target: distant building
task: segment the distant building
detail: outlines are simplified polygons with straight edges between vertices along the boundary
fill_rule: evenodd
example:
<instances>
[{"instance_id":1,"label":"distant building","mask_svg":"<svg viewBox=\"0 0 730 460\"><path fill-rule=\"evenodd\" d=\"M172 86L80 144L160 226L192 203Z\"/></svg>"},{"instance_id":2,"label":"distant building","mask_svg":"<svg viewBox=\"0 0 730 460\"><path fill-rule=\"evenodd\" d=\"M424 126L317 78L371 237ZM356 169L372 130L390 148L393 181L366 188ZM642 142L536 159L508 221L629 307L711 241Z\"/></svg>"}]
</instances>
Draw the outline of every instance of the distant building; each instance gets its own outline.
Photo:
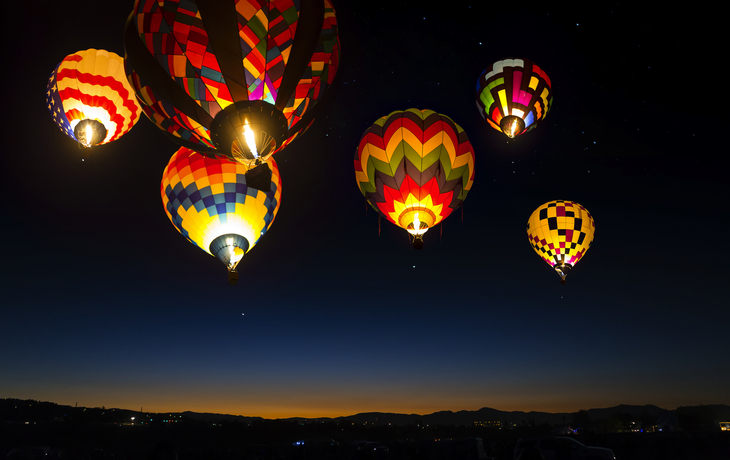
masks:
<instances>
[{"instance_id":1,"label":"distant building","mask_svg":"<svg viewBox=\"0 0 730 460\"><path fill-rule=\"evenodd\" d=\"M504 428L504 423L500 421L474 421L473 423L475 427L486 428L493 428L500 429Z\"/></svg>"}]
</instances>

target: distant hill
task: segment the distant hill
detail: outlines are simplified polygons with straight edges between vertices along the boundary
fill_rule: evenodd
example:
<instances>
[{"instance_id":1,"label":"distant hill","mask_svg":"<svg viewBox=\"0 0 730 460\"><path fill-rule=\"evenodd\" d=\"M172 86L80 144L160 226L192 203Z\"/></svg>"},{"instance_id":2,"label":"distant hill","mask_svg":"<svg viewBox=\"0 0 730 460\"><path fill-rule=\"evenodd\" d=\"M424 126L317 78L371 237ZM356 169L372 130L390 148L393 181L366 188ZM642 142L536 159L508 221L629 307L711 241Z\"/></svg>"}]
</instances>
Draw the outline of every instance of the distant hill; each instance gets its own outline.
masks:
<instances>
[{"instance_id":1,"label":"distant hill","mask_svg":"<svg viewBox=\"0 0 730 460\"><path fill-rule=\"evenodd\" d=\"M196 420L212 423L222 421L232 422L251 423L258 420L265 420L261 417L253 417L232 415L211 413L199 413L188 411L180 413L170 413L174 415L178 415Z\"/></svg>"},{"instance_id":2,"label":"distant hill","mask_svg":"<svg viewBox=\"0 0 730 460\"><path fill-rule=\"evenodd\" d=\"M429 425L469 425L476 421L500 421L518 424L522 423L549 424L555 425L568 424L573 420L574 413L553 413L533 411L529 412L517 411L502 411L486 407L475 411L442 411L427 415L382 413L362 413L351 416L337 418L350 420L357 423L368 423L402 425L412 425L416 424ZM664 410L654 405L620 405L611 408L591 409L587 411L589 416L595 420L607 418L617 413L628 413L635 417L646 413L653 417L658 417ZM723 406L729 409L730 406Z\"/></svg>"},{"instance_id":3,"label":"distant hill","mask_svg":"<svg viewBox=\"0 0 730 460\"><path fill-rule=\"evenodd\" d=\"M361 424L394 425L450 426L471 425L475 422L497 421L518 424L536 424L569 425L573 420L576 412L554 413L542 412L504 411L486 407L474 411L442 411L424 415L375 412L361 413L344 417L308 419L299 417L279 420L287 420L309 423L316 421L337 421L346 420ZM70 416L79 419L98 420L106 422L116 422L129 421L131 417L149 414L125 409L90 408L63 406L50 402L6 398L0 400L0 421L38 420L55 421L68 420ZM607 419L616 414L629 414L633 417L648 416L656 419L664 413L665 409L652 405L619 405L614 407L588 409L586 414L593 420ZM254 422L267 420L261 417L255 417L185 411L178 413L165 413L208 423L214 423L224 421L250 424ZM730 405L706 405L704 406L685 406L677 409L686 411L700 408L713 413L718 421L730 421ZM678 411L668 411L674 413Z\"/></svg>"},{"instance_id":4,"label":"distant hill","mask_svg":"<svg viewBox=\"0 0 730 460\"><path fill-rule=\"evenodd\" d=\"M502 411L486 407L475 411L442 411L426 415L374 412L362 413L343 417L310 419L297 417L279 420L309 423L316 421L338 421L347 420L358 424L393 425L451 426L470 425L476 422L494 421L507 422L515 424L537 424L566 425L572 424L576 412L552 413L544 412ZM659 418L665 410L655 405L619 405L614 407L604 408L596 408L587 410L587 415L593 420L607 419L616 414L628 414L634 417L648 416L655 419ZM250 423L256 420L266 420L260 417L248 417L218 414L186 412L174 415L182 415L193 419L207 422L226 421L236 421L246 423ZM716 415L718 420L730 420L730 405L709 405L703 407L711 409Z\"/></svg>"}]
</instances>

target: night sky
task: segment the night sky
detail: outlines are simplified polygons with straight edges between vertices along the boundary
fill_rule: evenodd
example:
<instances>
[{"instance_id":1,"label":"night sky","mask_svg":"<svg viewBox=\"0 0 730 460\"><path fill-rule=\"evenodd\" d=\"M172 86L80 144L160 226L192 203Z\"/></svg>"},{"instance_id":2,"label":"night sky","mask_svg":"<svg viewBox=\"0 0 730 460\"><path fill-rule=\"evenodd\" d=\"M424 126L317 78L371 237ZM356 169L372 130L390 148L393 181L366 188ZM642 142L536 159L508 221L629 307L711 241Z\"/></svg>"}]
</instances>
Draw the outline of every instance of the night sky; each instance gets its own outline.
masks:
<instances>
[{"instance_id":1,"label":"night sky","mask_svg":"<svg viewBox=\"0 0 730 460\"><path fill-rule=\"evenodd\" d=\"M337 416L373 411L428 414L440 410L496 409L559 412L626 404L653 404L670 409L685 405L730 403L728 249L727 71L721 22L698 12L636 10L630 2L581 9L509 6L515 2L373 2L334 0L343 50L336 81L319 105L313 128L276 157L283 179L282 205L271 229L239 265L241 280L235 288L227 284L225 266L181 237L166 217L160 198L161 173L177 147L144 117L128 135L108 145L84 151L55 127L44 104L46 79L64 56L82 49L101 48L123 54L122 29L133 3L121 1L12 2L4 30L4 145L0 157L3 243L0 285L0 396L160 412L190 410L275 418ZM447 114L468 133L476 154L475 181L463 207L427 235L423 251L412 250L405 232L383 220L379 237L377 214L366 203L354 180L353 157L362 133L378 118L411 107ZM490 63L508 57L531 59L547 72L553 83L554 107L537 128L511 143L479 117L474 98L477 77ZM540 204L557 199L577 201L589 210L597 222L594 244L561 286L559 276L530 248L524 228L530 215Z\"/></svg>"}]
</instances>

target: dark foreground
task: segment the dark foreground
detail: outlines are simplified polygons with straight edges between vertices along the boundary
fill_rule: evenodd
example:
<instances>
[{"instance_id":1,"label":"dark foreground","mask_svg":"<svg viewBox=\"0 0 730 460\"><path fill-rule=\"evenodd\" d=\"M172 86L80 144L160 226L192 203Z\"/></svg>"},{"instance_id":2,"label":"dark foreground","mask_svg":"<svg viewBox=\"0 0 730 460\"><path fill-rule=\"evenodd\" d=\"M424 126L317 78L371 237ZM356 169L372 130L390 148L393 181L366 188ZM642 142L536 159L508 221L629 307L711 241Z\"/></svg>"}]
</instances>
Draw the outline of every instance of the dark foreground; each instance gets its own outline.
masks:
<instances>
[{"instance_id":1,"label":"dark foreground","mask_svg":"<svg viewBox=\"0 0 730 460\"><path fill-rule=\"evenodd\" d=\"M35 424L0 424L0 459L139 460L163 458L174 458L173 449L179 460L206 460L363 459L442 460L479 458L476 438L480 438L486 455L498 460L512 460L515 444L519 438L548 434L548 427L518 427L508 430L483 429L472 427L417 427L361 426L335 422L302 424L288 421L266 421L249 425L232 423L221 425L196 423L167 426L128 426L96 424L53 423ZM710 431L664 433L585 433L574 438L587 445L611 448L618 460L730 460L730 432Z\"/></svg>"}]
</instances>

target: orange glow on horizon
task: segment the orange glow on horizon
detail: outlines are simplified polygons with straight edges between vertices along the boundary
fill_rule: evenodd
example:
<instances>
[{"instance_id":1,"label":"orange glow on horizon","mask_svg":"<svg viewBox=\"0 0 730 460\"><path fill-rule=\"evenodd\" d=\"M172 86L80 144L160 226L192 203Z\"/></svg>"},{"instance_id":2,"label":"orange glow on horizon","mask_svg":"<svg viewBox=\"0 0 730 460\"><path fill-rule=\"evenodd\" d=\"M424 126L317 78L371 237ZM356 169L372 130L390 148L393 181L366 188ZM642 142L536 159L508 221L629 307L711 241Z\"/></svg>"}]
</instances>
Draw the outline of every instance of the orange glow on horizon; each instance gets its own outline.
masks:
<instances>
[{"instance_id":1,"label":"orange glow on horizon","mask_svg":"<svg viewBox=\"0 0 730 460\"><path fill-rule=\"evenodd\" d=\"M78 407L96 408L101 407L130 410L134 411L143 408L143 413L180 413L188 411L192 412L272 419L306 418L310 419L347 417L362 413L379 412L385 413L429 415L441 411L477 411L485 407L507 412L518 411L526 412L571 413L584 409L604 408L619 405L616 401L593 402L580 405L560 403L531 404L517 401L505 404L477 404L470 406L451 406L447 403L436 403L432 401L428 403L404 404L385 404L381 403L361 404L346 402L317 407L304 403L287 405L247 404L220 402L184 402L178 401L165 403L161 401L155 402L147 400L118 400L94 397L87 399L78 398ZM49 400L45 398L36 398L15 394L12 398L48 401L61 405L74 406L75 402L67 400ZM639 406L645 403L633 402Z\"/></svg>"},{"instance_id":2,"label":"orange glow on horizon","mask_svg":"<svg viewBox=\"0 0 730 460\"><path fill-rule=\"evenodd\" d=\"M641 405L650 404L671 409L681 406L713 404L718 395L707 394L700 398L689 398L678 393L652 391L627 393L623 392L602 396L591 390L558 386L542 387L540 391L532 385L514 384L500 386L493 392L484 392L479 388L462 387L459 391L397 386L375 388L368 385L348 384L333 384L328 386L298 385L294 391L290 385L270 385L243 387L234 385L194 384L187 386L176 386L172 380L149 387L135 387L127 383L115 383L102 388L94 385L59 385L49 389L40 385L9 385L4 388L6 397L52 402L61 405L95 408L100 407L123 409L148 413L178 413L187 411L272 419L349 417L361 413L374 412L427 415L442 411L476 411L485 407L507 412L516 411L528 412L571 413L584 409L615 407L620 404Z\"/></svg>"}]
</instances>

